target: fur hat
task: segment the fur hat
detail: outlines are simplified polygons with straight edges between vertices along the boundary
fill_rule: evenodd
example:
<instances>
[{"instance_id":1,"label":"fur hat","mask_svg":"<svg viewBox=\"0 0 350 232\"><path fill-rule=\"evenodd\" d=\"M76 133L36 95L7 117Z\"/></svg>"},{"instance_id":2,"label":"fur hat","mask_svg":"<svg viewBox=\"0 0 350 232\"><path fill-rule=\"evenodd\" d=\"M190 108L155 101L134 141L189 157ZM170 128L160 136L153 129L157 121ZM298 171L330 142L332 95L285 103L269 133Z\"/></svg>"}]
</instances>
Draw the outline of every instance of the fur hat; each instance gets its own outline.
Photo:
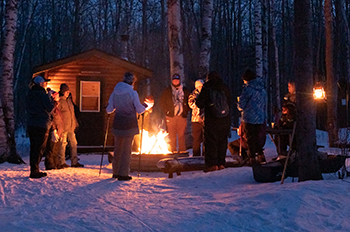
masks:
<instances>
[{"instance_id":1,"label":"fur hat","mask_svg":"<svg viewBox=\"0 0 350 232\"><path fill-rule=\"evenodd\" d=\"M59 91L63 96L65 92L69 90L69 88L67 84L64 83L60 85L60 91Z\"/></svg>"},{"instance_id":2,"label":"fur hat","mask_svg":"<svg viewBox=\"0 0 350 232\"><path fill-rule=\"evenodd\" d=\"M203 86L204 82L202 79L198 79L195 83L195 88L197 89L202 86Z\"/></svg>"},{"instance_id":3,"label":"fur hat","mask_svg":"<svg viewBox=\"0 0 350 232\"><path fill-rule=\"evenodd\" d=\"M248 69L243 73L242 78L242 79L246 81L250 81L256 78L256 74L252 71L249 69Z\"/></svg>"},{"instance_id":4,"label":"fur hat","mask_svg":"<svg viewBox=\"0 0 350 232\"><path fill-rule=\"evenodd\" d=\"M44 83L45 82L49 82L50 80L51 79L46 79L41 76L36 76L33 80L34 83L37 84Z\"/></svg>"},{"instance_id":5,"label":"fur hat","mask_svg":"<svg viewBox=\"0 0 350 232\"><path fill-rule=\"evenodd\" d=\"M123 77L123 82L124 82L131 85L136 81L136 79L132 73L130 72L126 72Z\"/></svg>"}]
</instances>

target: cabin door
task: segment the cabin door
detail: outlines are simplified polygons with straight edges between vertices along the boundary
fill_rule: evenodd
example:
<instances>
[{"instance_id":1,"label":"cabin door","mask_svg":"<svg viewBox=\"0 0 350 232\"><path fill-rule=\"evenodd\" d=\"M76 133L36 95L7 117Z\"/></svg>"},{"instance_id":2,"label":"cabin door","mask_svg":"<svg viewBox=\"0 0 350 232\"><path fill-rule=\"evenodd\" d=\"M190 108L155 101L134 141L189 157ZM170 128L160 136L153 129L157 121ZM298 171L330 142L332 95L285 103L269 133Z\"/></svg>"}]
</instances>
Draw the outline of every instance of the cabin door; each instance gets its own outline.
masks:
<instances>
[{"instance_id":1,"label":"cabin door","mask_svg":"<svg viewBox=\"0 0 350 232\"><path fill-rule=\"evenodd\" d=\"M79 108L79 112L77 114L77 118L79 123L79 127L77 131L77 136L78 146L92 146L94 147L99 146L103 146L104 138L104 124L105 108L101 104L104 98L102 88L103 90L103 85L102 78L93 78L89 77L87 78L81 77L77 79L77 107Z\"/></svg>"}]
</instances>

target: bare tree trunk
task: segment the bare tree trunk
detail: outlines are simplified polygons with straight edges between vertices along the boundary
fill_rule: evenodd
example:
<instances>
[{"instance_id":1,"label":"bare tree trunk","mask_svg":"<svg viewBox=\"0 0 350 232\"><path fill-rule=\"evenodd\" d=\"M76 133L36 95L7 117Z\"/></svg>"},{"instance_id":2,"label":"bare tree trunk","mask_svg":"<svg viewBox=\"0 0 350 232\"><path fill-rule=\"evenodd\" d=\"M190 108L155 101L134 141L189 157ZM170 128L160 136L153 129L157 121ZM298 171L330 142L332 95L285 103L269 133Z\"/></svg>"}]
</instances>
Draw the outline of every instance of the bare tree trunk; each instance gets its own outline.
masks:
<instances>
[{"instance_id":1,"label":"bare tree trunk","mask_svg":"<svg viewBox=\"0 0 350 232\"><path fill-rule=\"evenodd\" d=\"M255 24L255 57L256 63L255 61L256 68L256 72L257 78L262 78L263 76L263 51L262 42L263 44L262 37L262 19L261 8L262 8L261 4L261 0L255 0L254 16Z\"/></svg>"},{"instance_id":2,"label":"bare tree trunk","mask_svg":"<svg viewBox=\"0 0 350 232\"><path fill-rule=\"evenodd\" d=\"M296 81L296 88L297 120L296 139L299 169L299 181L314 180L320 180L322 177L318 162L316 147L316 126L315 121L316 117L315 104L312 97L313 83L312 56L311 31L311 21L310 0L294 0L294 11L299 13L294 17L295 31L295 59L294 70Z\"/></svg>"},{"instance_id":3,"label":"bare tree trunk","mask_svg":"<svg viewBox=\"0 0 350 232\"><path fill-rule=\"evenodd\" d=\"M4 44L2 52L2 62L3 66L1 83L1 87L0 95L1 93L0 122L0 163L7 161L7 162L20 164L24 163L16 151L15 132L14 102L13 84L14 74L14 54L16 42L15 37L17 22L17 12L18 0L6 0L5 21L5 29Z\"/></svg>"},{"instance_id":4,"label":"bare tree trunk","mask_svg":"<svg viewBox=\"0 0 350 232\"><path fill-rule=\"evenodd\" d=\"M212 22L213 0L204 0L203 5L202 29L201 40L201 48L200 55L199 68L199 72L198 77L204 80L206 75L209 71L210 58L211 50L211 41L212 29L211 31L212 23Z\"/></svg>"},{"instance_id":5,"label":"bare tree trunk","mask_svg":"<svg viewBox=\"0 0 350 232\"><path fill-rule=\"evenodd\" d=\"M168 36L170 63L170 72L171 76L174 74L179 74L181 77L181 82L183 83L185 82L184 71L183 53L182 48L181 24L181 23L180 0L167 0L168 10Z\"/></svg>"},{"instance_id":6,"label":"bare tree trunk","mask_svg":"<svg viewBox=\"0 0 350 232\"><path fill-rule=\"evenodd\" d=\"M280 118L281 106L280 85L280 78L279 65L279 61L278 48L276 40L276 31L275 12L275 0L271 0L270 2L271 16L271 23L272 25L271 30L272 36L271 34L272 40L274 53L275 75L275 93L276 105L278 114L276 115L275 116L275 120L279 118Z\"/></svg>"},{"instance_id":7,"label":"bare tree trunk","mask_svg":"<svg viewBox=\"0 0 350 232\"><path fill-rule=\"evenodd\" d=\"M337 34L341 35L338 39L338 43L343 45L343 47L338 47L339 50L344 50L344 59L345 57L344 65L344 69L343 73L341 73L347 81L348 82L350 82L350 36L348 18L347 20L346 15L344 7L344 0L337 0L339 1L335 1L336 8L338 13L337 14L337 19L339 16L339 20L340 22L338 28L338 32ZM337 60L338 62L342 59L340 56Z\"/></svg>"},{"instance_id":8,"label":"bare tree trunk","mask_svg":"<svg viewBox=\"0 0 350 232\"><path fill-rule=\"evenodd\" d=\"M143 66L147 67L147 69L149 65L148 56L148 28L147 19L148 15L147 14L148 0L143 0L142 3L142 62Z\"/></svg>"},{"instance_id":9,"label":"bare tree trunk","mask_svg":"<svg viewBox=\"0 0 350 232\"><path fill-rule=\"evenodd\" d=\"M333 70L333 30L332 7L332 0L325 0L325 4L324 8L325 12L325 20L326 42L325 56L326 64L327 88L327 126L329 142L329 147L335 146L335 144L338 140L337 112L337 82L338 82Z\"/></svg>"},{"instance_id":10,"label":"bare tree trunk","mask_svg":"<svg viewBox=\"0 0 350 232\"><path fill-rule=\"evenodd\" d=\"M80 44L80 34L81 16L81 8L82 2L81 4L80 0L74 0L74 22L72 36L73 41L72 46L72 50L73 54L79 53L81 49Z\"/></svg>"}]
</instances>

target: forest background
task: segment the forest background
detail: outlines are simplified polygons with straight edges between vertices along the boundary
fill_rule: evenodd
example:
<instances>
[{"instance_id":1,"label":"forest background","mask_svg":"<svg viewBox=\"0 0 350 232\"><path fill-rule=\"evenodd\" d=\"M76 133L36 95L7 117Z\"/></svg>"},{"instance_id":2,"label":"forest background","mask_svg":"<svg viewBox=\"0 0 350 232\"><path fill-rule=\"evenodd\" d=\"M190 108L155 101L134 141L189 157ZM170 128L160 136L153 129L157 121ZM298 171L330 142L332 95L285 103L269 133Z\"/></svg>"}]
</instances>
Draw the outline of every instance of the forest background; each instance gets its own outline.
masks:
<instances>
[{"instance_id":1,"label":"forest background","mask_svg":"<svg viewBox=\"0 0 350 232\"><path fill-rule=\"evenodd\" d=\"M203 77L200 61L200 55L203 43L204 30L203 19L206 14L208 2L212 4L210 39L209 66L208 70L217 70L231 90L233 103L240 93L242 86L241 75L248 67L256 70L259 78L264 79L268 94L268 120L273 122L275 109L280 109L280 99L287 91L287 82L296 79L297 89L308 93L312 84L318 81L327 82L328 104L334 106L332 110L336 109L337 89L333 87L341 84L343 79L348 84L350 70L349 33L350 4L349 0L231 0L18 0L0 0L0 38L2 51L8 44L4 41L8 32L15 31L15 50L11 53L3 53L0 65L3 76L1 89L2 103L5 119L8 112L5 98L11 95L12 88L6 88L9 79L13 80L13 86L15 125L19 126L25 123L23 106L34 67L95 48L116 56L121 56L123 51L121 39L126 34L128 38L127 55L128 60L153 70L152 93L156 96L170 82L171 64L171 41L168 34L170 9L178 3L181 19L180 49L183 56L183 68L184 78L183 83L191 89L195 80ZM315 141L313 103L300 101L299 127L310 133ZM9 72L4 69L6 60L13 55L13 76L5 80L4 76ZM6 18L16 22L16 30L6 30ZM239 114L235 107L232 115L233 125L237 125ZM337 124L336 120L327 108L327 120L331 119ZM11 18L11 8L15 8L17 15ZM317 146L312 142L312 154ZM303 81L303 70L305 77Z\"/></svg>"},{"instance_id":2,"label":"forest background","mask_svg":"<svg viewBox=\"0 0 350 232\"><path fill-rule=\"evenodd\" d=\"M167 29L167 0L20 0L18 4L18 17L17 24L14 77L15 101L17 124L24 123L23 113L18 106L22 105L32 76L33 67L41 65L85 51L96 48L116 56L121 56L123 51L121 39L121 35L129 35L128 46L128 60L154 70L154 78L152 84L152 93L157 93L169 83L169 55ZM242 84L240 77L246 68L255 68L255 37L254 0L213 0L212 28L210 64L210 70L217 70L222 76L231 89L233 103L240 92ZM292 0L269 1L262 1L262 17L264 60L264 79L270 94L270 106L276 106L276 78L279 78L281 96L287 92L287 82L294 79L293 66L294 28L293 24L294 12ZM203 4L204 0L181 0L182 36L182 44L184 63L185 82L189 88L193 88L194 81L199 78L199 56L201 47ZM323 0L311 0L312 21L313 57L315 80L325 81L325 25L323 5ZM346 57L344 46L349 45L341 42L346 41L342 23L347 23L350 17L350 1L334 1L335 7L333 11L335 19L335 29L341 28L337 34L335 52L339 57ZM5 1L0 1L0 22L2 29L0 33L1 43L4 43ZM339 62L337 73L338 77L345 77L347 69ZM239 114L236 110L233 116L234 125L238 123ZM346 14L339 16L338 11ZM344 62L344 58L337 61Z\"/></svg>"}]
</instances>

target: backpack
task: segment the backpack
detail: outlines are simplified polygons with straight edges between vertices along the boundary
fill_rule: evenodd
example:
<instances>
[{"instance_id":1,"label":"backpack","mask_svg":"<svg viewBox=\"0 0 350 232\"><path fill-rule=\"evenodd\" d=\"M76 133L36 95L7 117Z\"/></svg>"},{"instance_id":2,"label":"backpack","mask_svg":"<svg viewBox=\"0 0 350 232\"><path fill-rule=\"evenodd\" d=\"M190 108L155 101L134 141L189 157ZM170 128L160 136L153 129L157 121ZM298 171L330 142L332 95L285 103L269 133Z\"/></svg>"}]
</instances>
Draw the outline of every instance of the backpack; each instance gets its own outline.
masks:
<instances>
[{"instance_id":1,"label":"backpack","mask_svg":"<svg viewBox=\"0 0 350 232\"><path fill-rule=\"evenodd\" d=\"M213 115L214 116L219 118L226 117L229 113L229 107L227 99L224 91L222 90L211 89L210 92L210 98L212 103L210 105L211 111Z\"/></svg>"}]
</instances>

